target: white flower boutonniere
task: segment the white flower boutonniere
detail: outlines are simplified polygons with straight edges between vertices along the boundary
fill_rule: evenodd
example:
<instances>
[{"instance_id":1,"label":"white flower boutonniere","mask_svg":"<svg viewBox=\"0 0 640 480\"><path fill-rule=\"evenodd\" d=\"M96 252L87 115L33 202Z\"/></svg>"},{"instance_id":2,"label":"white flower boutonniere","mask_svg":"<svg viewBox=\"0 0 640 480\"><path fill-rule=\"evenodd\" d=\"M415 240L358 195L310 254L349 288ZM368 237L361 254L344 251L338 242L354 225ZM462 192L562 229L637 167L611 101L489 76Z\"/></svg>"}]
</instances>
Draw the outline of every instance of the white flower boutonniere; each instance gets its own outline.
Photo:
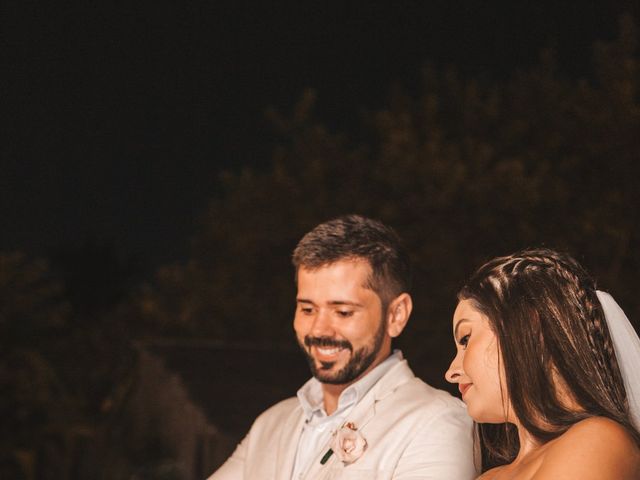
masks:
<instances>
[{"instance_id":1,"label":"white flower boutonniere","mask_svg":"<svg viewBox=\"0 0 640 480\"><path fill-rule=\"evenodd\" d=\"M348 422L341 427L335 434L331 444L331 448L342 462L346 464L350 464L356 461L363 454L367 447L367 441L358 430L354 423Z\"/></svg>"}]
</instances>

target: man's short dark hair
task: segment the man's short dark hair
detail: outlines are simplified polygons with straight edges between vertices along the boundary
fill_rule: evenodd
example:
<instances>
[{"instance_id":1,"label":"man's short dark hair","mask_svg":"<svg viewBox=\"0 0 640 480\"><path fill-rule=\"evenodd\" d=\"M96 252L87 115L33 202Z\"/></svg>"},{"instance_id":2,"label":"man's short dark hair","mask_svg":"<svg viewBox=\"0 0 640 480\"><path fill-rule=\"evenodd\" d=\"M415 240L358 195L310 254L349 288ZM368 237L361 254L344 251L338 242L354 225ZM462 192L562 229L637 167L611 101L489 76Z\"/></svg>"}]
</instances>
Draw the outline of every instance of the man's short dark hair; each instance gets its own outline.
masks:
<instances>
[{"instance_id":1,"label":"man's short dark hair","mask_svg":"<svg viewBox=\"0 0 640 480\"><path fill-rule=\"evenodd\" d=\"M343 216L320 224L302 238L293 252L292 261L297 273L301 267L313 270L342 260L359 259L366 260L372 268L372 274L368 280L367 287L377 293L385 309L390 301L402 293L409 291L411 284L411 269L408 255L395 231L379 221L353 214Z\"/></svg>"}]
</instances>

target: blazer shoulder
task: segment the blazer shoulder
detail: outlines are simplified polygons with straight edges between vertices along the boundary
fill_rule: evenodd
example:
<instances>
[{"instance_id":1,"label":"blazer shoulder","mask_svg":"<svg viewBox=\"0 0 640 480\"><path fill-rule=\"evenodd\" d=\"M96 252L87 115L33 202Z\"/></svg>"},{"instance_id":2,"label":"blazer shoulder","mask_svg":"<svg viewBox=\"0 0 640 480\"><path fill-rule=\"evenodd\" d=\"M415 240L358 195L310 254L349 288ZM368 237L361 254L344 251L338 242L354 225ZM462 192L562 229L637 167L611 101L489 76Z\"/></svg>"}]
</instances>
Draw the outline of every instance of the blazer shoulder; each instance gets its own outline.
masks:
<instances>
[{"instance_id":1,"label":"blazer shoulder","mask_svg":"<svg viewBox=\"0 0 640 480\"><path fill-rule=\"evenodd\" d=\"M459 399L445 391L431 386L415 375L409 366L406 359L388 372L380 383L378 390L381 397L393 392L397 398L411 398L416 402L426 406L429 405L435 407L447 408L452 407L457 409L461 408L466 410L464 403Z\"/></svg>"},{"instance_id":2,"label":"blazer shoulder","mask_svg":"<svg viewBox=\"0 0 640 480\"><path fill-rule=\"evenodd\" d=\"M377 411L386 415L399 416L413 419L425 428L431 428L435 425L455 425L466 432L471 432L472 421L463 402L446 391L432 387L416 376L407 367L398 370L398 377L402 377L392 388L386 389L378 399Z\"/></svg>"},{"instance_id":3,"label":"blazer shoulder","mask_svg":"<svg viewBox=\"0 0 640 480\"><path fill-rule=\"evenodd\" d=\"M299 401L297 397L290 397L275 404L263 411L255 420L254 424L277 422L281 421L291 415L299 412L301 415L302 411Z\"/></svg>"},{"instance_id":4,"label":"blazer shoulder","mask_svg":"<svg viewBox=\"0 0 640 480\"><path fill-rule=\"evenodd\" d=\"M399 395L399 398L410 398L422 405L421 407L438 410L448 410L452 409L456 411L466 412L466 406L460 399L443 390L434 387L415 376L411 381L407 382L399 387L396 393Z\"/></svg>"}]
</instances>

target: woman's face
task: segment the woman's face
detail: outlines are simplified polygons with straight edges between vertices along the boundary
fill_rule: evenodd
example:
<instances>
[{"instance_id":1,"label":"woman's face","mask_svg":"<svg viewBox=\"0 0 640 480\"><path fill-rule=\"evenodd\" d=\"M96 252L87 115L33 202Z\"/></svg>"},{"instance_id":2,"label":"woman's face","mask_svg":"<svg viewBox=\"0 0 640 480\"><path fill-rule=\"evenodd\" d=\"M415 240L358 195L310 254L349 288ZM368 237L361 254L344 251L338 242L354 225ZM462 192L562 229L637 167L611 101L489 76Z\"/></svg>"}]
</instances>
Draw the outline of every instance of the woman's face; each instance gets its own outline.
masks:
<instances>
[{"instance_id":1,"label":"woman's face","mask_svg":"<svg viewBox=\"0 0 640 480\"><path fill-rule=\"evenodd\" d=\"M444 377L451 383L458 383L462 398L466 404L469 415L476 421L480 423L502 423L506 421L512 421L513 411L508 402L504 372L496 336L491 328L487 317L477 310L470 300L462 300L458 304L453 317L453 332L456 345L457 353Z\"/></svg>"}]
</instances>

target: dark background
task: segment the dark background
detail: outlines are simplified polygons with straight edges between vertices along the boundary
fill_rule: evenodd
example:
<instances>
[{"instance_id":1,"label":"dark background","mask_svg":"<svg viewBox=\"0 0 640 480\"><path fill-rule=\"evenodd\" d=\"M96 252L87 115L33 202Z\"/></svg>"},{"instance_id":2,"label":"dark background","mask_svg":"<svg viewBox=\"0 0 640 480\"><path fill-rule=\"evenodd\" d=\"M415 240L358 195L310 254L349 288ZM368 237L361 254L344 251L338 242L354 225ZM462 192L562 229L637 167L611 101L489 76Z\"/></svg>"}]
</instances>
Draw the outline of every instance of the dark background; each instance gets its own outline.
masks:
<instances>
[{"instance_id":1,"label":"dark background","mask_svg":"<svg viewBox=\"0 0 640 480\"><path fill-rule=\"evenodd\" d=\"M114 241L121 251L142 256L150 267L187 256L187 239L195 232L194 221L217 191L216 179L220 169L268 165L275 137L262 112L269 106L288 111L307 86L318 89L317 115L333 130L354 130L362 108L376 109L384 105L395 82L411 90L418 88L422 65L453 66L466 75L501 78L536 63L543 47L555 47L564 73L582 77L589 73L593 41L615 38L620 13L639 8L633 1L449 2L442 1L372 2L252 2L220 1L197 4L162 1L132 3L100 2L52 3L29 1L4 6L3 21L6 66L2 81L6 140L2 146L0 214L4 220L0 248L44 252L57 245L80 242L89 237Z\"/></svg>"},{"instance_id":2,"label":"dark background","mask_svg":"<svg viewBox=\"0 0 640 480\"><path fill-rule=\"evenodd\" d=\"M0 416L0 479L182 478L174 468L189 438L160 430L184 406L169 397L179 378L189 399L218 433L189 432L197 437L198 479L220 462L262 409L293 392L308 374L296 349L291 327L294 293L289 255L300 237L319 222L351 211L378 218L398 229L415 262L414 315L399 343L417 374L435 386L456 391L441 378L454 352L449 326L457 289L466 276L487 258L525 247L543 245L570 251L592 271L602 288L613 293L637 327L640 312L636 289L640 264L640 190L640 67L638 45L640 6L636 1L503 2L453 1L351 2L80 2L61 4L27 1L2 6L2 135L0 162ZM169 372L167 378L145 374L155 360Z\"/></svg>"}]
</instances>

